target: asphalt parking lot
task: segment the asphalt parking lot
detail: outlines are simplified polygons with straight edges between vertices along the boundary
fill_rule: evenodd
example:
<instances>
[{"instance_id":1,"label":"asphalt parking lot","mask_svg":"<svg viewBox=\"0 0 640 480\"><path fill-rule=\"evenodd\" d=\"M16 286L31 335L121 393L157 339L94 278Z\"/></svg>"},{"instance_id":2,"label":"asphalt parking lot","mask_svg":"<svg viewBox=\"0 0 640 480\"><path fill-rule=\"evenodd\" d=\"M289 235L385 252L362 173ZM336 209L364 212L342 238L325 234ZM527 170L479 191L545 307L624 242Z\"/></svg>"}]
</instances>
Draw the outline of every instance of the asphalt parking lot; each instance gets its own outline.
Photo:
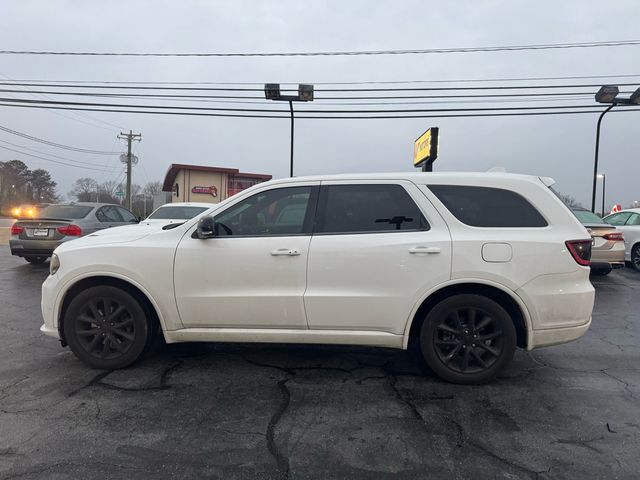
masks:
<instances>
[{"instance_id":1,"label":"asphalt parking lot","mask_svg":"<svg viewBox=\"0 0 640 480\"><path fill-rule=\"evenodd\" d=\"M165 347L161 353L126 370L109 373L87 368L53 339L40 335L40 285L48 273L48 264L36 267L10 255L6 246L0 246L0 479L221 478L271 479L492 478L639 478L640 462L640 274L630 269L593 279L598 293L592 328L579 342L529 352L518 351L508 372L491 385L469 387L445 384L420 369L406 352L371 348L231 344L192 344Z\"/></svg>"}]
</instances>

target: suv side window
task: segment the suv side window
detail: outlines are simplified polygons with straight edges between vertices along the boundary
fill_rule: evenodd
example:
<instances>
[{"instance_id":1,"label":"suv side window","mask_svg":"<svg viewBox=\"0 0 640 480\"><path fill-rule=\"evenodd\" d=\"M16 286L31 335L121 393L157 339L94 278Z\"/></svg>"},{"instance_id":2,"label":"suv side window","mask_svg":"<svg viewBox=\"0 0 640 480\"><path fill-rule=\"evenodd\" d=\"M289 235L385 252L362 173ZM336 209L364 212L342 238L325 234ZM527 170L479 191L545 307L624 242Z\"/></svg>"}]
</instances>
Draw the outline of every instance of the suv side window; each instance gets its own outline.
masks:
<instances>
[{"instance_id":1,"label":"suv side window","mask_svg":"<svg viewBox=\"0 0 640 480\"><path fill-rule=\"evenodd\" d=\"M329 185L321 187L319 221L315 232L330 234L374 233L402 231L428 230L429 226L420 209L401 185L393 184L355 184L353 185Z\"/></svg>"},{"instance_id":2,"label":"suv side window","mask_svg":"<svg viewBox=\"0 0 640 480\"><path fill-rule=\"evenodd\" d=\"M631 214L630 212L623 212L615 214L609 216L604 220L611 225L616 225L620 226L625 225L626 221L627 221Z\"/></svg>"},{"instance_id":3,"label":"suv side window","mask_svg":"<svg viewBox=\"0 0 640 480\"><path fill-rule=\"evenodd\" d=\"M118 211L124 222L137 222L137 219L133 213L126 209L121 207L116 207Z\"/></svg>"},{"instance_id":4,"label":"suv side window","mask_svg":"<svg viewBox=\"0 0 640 480\"><path fill-rule=\"evenodd\" d=\"M104 222L108 223L113 222L121 222L123 221L117 211L115 207L111 206L103 206L96 212L96 216L100 222Z\"/></svg>"},{"instance_id":5,"label":"suv side window","mask_svg":"<svg viewBox=\"0 0 640 480\"><path fill-rule=\"evenodd\" d=\"M500 188L456 185L429 185L428 187L444 205L460 222L473 227L545 227L549 225L539 212L530 202L517 192Z\"/></svg>"},{"instance_id":6,"label":"suv side window","mask_svg":"<svg viewBox=\"0 0 640 480\"><path fill-rule=\"evenodd\" d=\"M315 209L315 198L317 194L317 187L305 186L278 188L258 193L236 204L214 217L215 224L218 236L284 236L310 234L313 216Z\"/></svg>"}]
</instances>

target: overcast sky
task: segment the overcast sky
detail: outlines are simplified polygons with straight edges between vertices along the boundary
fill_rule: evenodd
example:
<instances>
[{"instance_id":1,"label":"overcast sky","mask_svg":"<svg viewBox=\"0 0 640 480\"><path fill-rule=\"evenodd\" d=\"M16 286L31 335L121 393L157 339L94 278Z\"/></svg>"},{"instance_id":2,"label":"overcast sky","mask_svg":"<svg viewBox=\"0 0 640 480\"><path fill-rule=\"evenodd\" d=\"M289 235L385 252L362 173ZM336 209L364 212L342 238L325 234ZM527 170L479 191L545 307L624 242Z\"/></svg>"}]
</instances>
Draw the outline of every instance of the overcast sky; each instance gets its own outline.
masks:
<instances>
[{"instance_id":1,"label":"overcast sky","mask_svg":"<svg viewBox=\"0 0 640 480\"><path fill-rule=\"evenodd\" d=\"M617 1L436 1L194 1L0 1L0 50L45 50L147 52L257 52L412 49L624 40L639 39L640 4L637 0ZM480 79L490 78L637 74L640 87L640 45L604 48L398 56L258 58L187 58L0 56L0 78L54 80L319 83L323 82ZM589 206L597 114L555 116L379 120L297 120L295 175L374 171L410 171L413 140L429 126L440 126L440 155L434 170L484 170L500 165L509 171L555 177L558 189ZM122 128L142 134L142 142L135 148L141 164L134 169L134 182L143 184L150 180L162 180L171 162L238 168L242 171L272 174L275 178L288 175L290 125L287 119L240 119L109 113L79 113L0 107L0 125L59 143L100 150L124 149L125 143L115 139ZM601 170L607 174L607 203L619 202L625 206L640 198L638 183L640 112L607 114L603 123L601 147ZM68 167L0 150L0 160L21 159L32 168L47 168L58 183L60 194L66 194L76 178L89 175L100 181L118 178L118 173L102 173ZM0 139L109 168L120 167L118 158L74 155L1 132ZM583 80L578 83L596 83L600 80Z\"/></svg>"}]
</instances>

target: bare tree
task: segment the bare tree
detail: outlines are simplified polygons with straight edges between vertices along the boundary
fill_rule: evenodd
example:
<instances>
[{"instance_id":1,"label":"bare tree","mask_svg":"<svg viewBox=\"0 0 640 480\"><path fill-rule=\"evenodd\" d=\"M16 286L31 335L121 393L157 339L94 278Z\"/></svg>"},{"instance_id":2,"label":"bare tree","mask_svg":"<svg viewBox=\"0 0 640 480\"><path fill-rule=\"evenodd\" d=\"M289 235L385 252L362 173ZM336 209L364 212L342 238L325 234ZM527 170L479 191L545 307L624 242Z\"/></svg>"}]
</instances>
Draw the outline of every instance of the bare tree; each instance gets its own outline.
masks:
<instances>
[{"instance_id":1,"label":"bare tree","mask_svg":"<svg viewBox=\"0 0 640 480\"><path fill-rule=\"evenodd\" d=\"M95 201L99 191L98 187L98 183L93 178L87 177L83 177L78 179L74 182L73 186L69 193L69 197L75 197L76 200L82 202Z\"/></svg>"},{"instance_id":2,"label":"bare tree","mask_svg":"<svg viewBox=\"0 0 640 480\"><path fill-rule=\"evenodd\" d=\"M144 194L149 196L153 196L162 192L162 182L158 181L151 181L153 182L148 182L143 189Z\"/></svg>"}]
</instances>

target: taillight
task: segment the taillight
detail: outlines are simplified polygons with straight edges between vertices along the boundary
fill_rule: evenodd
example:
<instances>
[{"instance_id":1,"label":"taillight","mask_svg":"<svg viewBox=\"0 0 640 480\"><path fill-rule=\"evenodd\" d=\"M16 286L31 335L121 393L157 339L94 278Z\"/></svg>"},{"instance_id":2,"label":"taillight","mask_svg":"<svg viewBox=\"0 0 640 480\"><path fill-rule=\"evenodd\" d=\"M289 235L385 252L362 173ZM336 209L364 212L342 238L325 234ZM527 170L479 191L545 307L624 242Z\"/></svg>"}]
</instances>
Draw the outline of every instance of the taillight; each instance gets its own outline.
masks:
<instances>
[{"instance_id":1,"label":"taillight","mask_svg":"<svg viewBox=\"0 0 640 480\"><path fill-rule=\"evenodd\" d=\"M585 266L589 266L590 262L592 245L592 240L591 239L587 240L574 240L566 241L565 243L569 251L576 262L580 265Z\"/></svg>"},{"instance_id":2,"label":"taillight","mask_svg":"<svg viewBox=\"0 0 640 480\"><path fill-rule=\"evenodd\" d=\"M82 231L80 227L76 225L72 224L71 225L60 227L57 228L57 230L60 234L68 236L80 236L82 235Z\"/></svg>"},{"instance_id":3,"label":"taillight","mask_svg":"<svg viewBox=\"0 0 640 480\"><path fill-rule=\"evenodd\" d=\"M610 233L603 235L603 238L610 241L624 241L624 237L622 233L618 232L614 233Z\"/></svg>"},{"instance_id":4,"label":"taillight","mask_svg":"<svg viewBox=\"0 0 640 480\"><path fill-rule=\"evenodd\" d=\"M15 224L13 224L10 231L11 235L17 235L21 234L24 230L24 228Z\"/></svg>"}]
</instances>

